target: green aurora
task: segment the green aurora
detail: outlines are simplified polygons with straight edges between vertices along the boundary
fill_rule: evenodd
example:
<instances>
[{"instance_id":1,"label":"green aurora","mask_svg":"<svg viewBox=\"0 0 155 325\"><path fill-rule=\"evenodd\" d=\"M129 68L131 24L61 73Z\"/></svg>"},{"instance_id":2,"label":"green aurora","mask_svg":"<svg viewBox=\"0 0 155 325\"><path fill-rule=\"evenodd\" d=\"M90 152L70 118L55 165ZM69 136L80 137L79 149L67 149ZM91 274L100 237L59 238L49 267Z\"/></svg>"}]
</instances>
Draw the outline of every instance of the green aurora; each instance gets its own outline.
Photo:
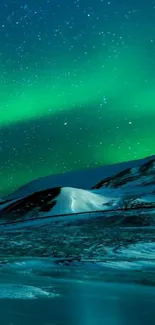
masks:
<instances>
[{"instance_id":1,"label":"green aurora","mask_svg":"<svg viewBox=\"0 0 155 325\"><path fill-rule=\"evenodd\" d=\"M36 8L29 3L24 7L20 5L18 9L13 8L13 4L4 9L3 0L0 6L1 11L0 15L5 24L1 26L0 51L0 71L1 75L0 86L0 145L1 163L0 174L1 182L0 191L5 194L35 178L54 173L60 173L66 171L141 158L148 155L154 154L155 129L155 35L152 24L155 23L155 8L147 8L147 15L145 23L143 19L146 8L137 1L127 1L126 5L120 6L121 1L112 1L108 3L97 0L95 6L93 1L86 1L77 7L78 0L71 4L70 0L70 15L68 16L68 7L56 1L46 2ZM51 24L52 12L56 12L54 20ZM19 31L20 24L23 29L24 35ZM48 4L52 10L47 13ZM4 19L4 14L10 18Z\"/></svg>"}]
</instances>

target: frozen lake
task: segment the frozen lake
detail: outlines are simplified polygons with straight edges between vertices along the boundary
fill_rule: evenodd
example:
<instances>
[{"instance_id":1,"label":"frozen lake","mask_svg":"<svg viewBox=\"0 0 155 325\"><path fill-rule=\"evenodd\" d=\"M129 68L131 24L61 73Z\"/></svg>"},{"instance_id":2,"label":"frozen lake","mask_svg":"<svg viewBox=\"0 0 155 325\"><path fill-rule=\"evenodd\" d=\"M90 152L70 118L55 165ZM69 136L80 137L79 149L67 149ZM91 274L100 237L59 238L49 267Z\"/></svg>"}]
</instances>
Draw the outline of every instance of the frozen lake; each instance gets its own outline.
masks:
<instances>
[{"instance_id":1,"label":"frozen lake","mask_svg":"<svg viewBox=\"0 0 155 325\"><path fill-rule=\"evenodd\" d=\"M154 306L155 298L155 288L153 287L132 284L110 283L106 283L98 281L88 281L83 279L83 281L61 279L54 280L50 279L49 283L52 287L54 286L56 291L59 291L60 296L56 295L51 297L43 297L38 295L35 300L27 297L25 291L25 299L11 299L11 293L13 289L7 285L7 288L6 298L3 297L0 301L0 307L1 325L52 325L56 324L63 325L101 325L105 324L112 325L147 325L145 324L154 325L155 317L155 310ZM0 289L0 295L4 289ZM52 288L50 292L54 292ZM9 299L7 296L10 294Z\"/></svg>"},{"instance_id":2,"label":"frozen lake","mask_svg":"<svg viewBox=\"0 0 155 325\"><path fill-rule=\"evenodd\" d=\"M144 215L138 212L134 215L129 212L112 216L108 220L102 217L76 221L70 223L53 223L36 227L15 228L11 230L1 229L0 238L0 314L1 318L0 325L110 325L155 325L155 246L154 213ZM132 224L136 217L136 224ZM145 226L147 220L148 227Z\"/></svg>"}]
</instances>

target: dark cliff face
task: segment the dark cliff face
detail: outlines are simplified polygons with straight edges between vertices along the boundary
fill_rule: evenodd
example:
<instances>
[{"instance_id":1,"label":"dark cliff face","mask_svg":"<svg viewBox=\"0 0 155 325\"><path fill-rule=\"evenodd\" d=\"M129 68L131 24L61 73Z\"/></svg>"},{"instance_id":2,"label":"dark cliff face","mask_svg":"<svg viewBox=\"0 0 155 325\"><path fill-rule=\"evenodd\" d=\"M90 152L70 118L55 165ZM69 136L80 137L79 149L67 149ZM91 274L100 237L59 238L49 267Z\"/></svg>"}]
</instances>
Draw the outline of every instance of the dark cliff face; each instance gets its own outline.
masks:
<instances>
[{"instance_id":1,"label":"dark cliff face","mask_svg":"<svg viewBox=\"0 0 155 325\"><path fill-rule=\"evenodd\" d=\"M42 211L48 211L54 207L56 203L56 198L60 195L61 191L60 187L50 189L41 191L20 199L14 202L14 201L9 204L0 211L0 219L14 220L18 220L19 219L26 214L31 213L31 216L35 216L37 214Z\"/></svg>"},{"instance_id":2,"label":"dark cliff face","mask_svg":"<svg viewBox=\"0 0 155 325\"><path fill-rule=\"evenodd\" d=\"M126 185L132 185L132 183L136 186L146 186L155 184L155 157L148 162L144 164L140 167L133 168L129 168L119 173L114 176L106 178L102 180L91 189L98 189L103 187L114 188L122 187Z\"/></svg>"}]
</instances>

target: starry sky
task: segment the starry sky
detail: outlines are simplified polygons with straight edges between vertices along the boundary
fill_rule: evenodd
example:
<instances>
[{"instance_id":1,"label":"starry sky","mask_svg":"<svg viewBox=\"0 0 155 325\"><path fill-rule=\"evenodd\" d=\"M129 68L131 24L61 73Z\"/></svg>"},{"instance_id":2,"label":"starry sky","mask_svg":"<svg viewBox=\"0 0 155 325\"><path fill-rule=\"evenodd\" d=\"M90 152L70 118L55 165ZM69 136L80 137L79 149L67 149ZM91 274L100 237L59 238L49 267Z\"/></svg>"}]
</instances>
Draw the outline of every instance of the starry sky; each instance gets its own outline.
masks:
<instances>
[{"instance_id":1,"label":"starry sky","mask_svg":"<svg viewBox=\"0 0 155 325\"><path fill-rule=\"evenodd\" d=\"M93 167L141 158L155 153L155 0L51 0L0 0L0 192L4 194L10 193L20 186L38 177L85 168Z\"/></svg>"}]
</instances>

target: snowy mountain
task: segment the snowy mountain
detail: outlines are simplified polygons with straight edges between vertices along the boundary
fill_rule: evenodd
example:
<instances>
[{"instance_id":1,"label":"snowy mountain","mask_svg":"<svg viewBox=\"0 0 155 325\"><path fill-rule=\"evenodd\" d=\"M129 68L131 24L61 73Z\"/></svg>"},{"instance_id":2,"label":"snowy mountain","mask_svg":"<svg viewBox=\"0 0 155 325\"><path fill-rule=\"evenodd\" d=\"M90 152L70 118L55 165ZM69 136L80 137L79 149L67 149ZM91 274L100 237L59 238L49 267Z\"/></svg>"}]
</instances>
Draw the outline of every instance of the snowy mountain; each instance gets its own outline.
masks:
<instances>
[{"instance_id":1,"label":"snowy mountain","mask_svg":"<svg viewBox=\"0 0 155 325\"><path fill-rule=\"evenodd\" d=\"M41 179L27 185L15 193L11 196L7 197L5 202L0 202L0 218L1 224L27 220L37 218L44 218L64 215L71 215L83 213L89 213L90 219L94 212L102 212L105 216L109 216L109 213L113 211L128 210L140 208L155 208L155 157L151 157L143 160L113 166L105 167L88 171L86 171L86 176L82 170L80 179L85 179L85 187L89 176L89 180L88 184L91 184L90 179L92 174L92 179L97 179L100 171L100 181L90 189L76 188L76 181L78 178L75 172L73 178L69 177L72 181L72 184L75 180L75 187L68 187L67 185L69 181L63 186L52 187L53 181L50 188L49 185L51 178L47 179L47 183L45 187L45 179ZM110 173L110 169L112 176L102 179L102 176L106 174L106 170ZM38 185L37 191L33 192L31 191ZM114 175L114 170L119 172ZM125 167L126 168L120 171L120 169Z\"/></svg>"},{"instance_id":2,"label":"snowy mountain","mask_svg":"<svg viewBox=\"0 0 155 325\"><path fill-rule=\"evenodd\" d=\"M143 160L112 166L70 174L62 175L62 186L54 186L61 181L60 175L58 182L54 182L52 177L37 180L27 185L12 195L6 198L4 202L0 202L0 256L2 263L0 270L0 277L6 274L10 276L11 272L36 272L37 276L51 275L55 276L55 270L59 270L65 266L64 271L70 268L69 278L72 273L72 266L76 269L76 278L78 273L78 267L85 265L90 269L94 270L94 275L99 274L96 267L103 271L107 270L107 280L116 281L116 269L129 270L143 270L143 272L134 272L134 281L143 282L145 277L145 271L149 272L149 282L155 281L152 277L152 270L155 264L155 181L155 170L154 165L155 157L150 157ZM126 275L123 279L122 273L119 277L119 281L126 281ZM84 188L78 188L80 182L84 184ZM50 258L50 264L46 265L46 258ZM128 278L131 279L131 274L127 273ZM35 258L40 259L38 264ZM103 279L103 272L101 278Z\"/></svg>"},{"instance_id":3,"label":"snowy mountain","mask_svg":"<svg viewBox=\"0 0 155 325\"><path fill-rule=\"evenodd\" d=\"M65 187L64 188L58 187L55 188L49 189L34 193L26 197L10 200L0 205L1 222L8 221L16 221L25 218L30 218L50 216L69 214L74 214L82 212L86 212L107 210L115 206L119 200L114 190L114 193L107 191L100 190L94 191Z\"/></svg>"},{"instance_id":4,"label":"snowy mountain","mask_svg":"<svg viewBox=\"0 0 155 325\"><path fill-rule=\"evenodd\" d=\"M146 163L153 159L153 157L148 157L143 159L126 162L112 165L93 168L77 171L70 172L62 174L56 175L52 175L45 177L37 179L21 187L16 191L7 197L6 199L11 199L18 198L32 194L36 192L56 187L72 187L84 189L89 189L102 180L106 179L107 177L111 177L129 168L138 167L142 166Z\"/></svg>"},{"instance_id":5,"label":"snowy mountain","mask_svg":"<svg viewBox=\"0 0 155 325\"><path fill-rule=\"evenodd\" d=\"M102 180L93 187L95 189L103 188L105 187L112 188L116 188L132 186L146 186L155 185L155 157L151 157L151 159L145 163L141 165L135 167L131 167L124 170L115 175Z\"/></svg>"}]
</instances>

